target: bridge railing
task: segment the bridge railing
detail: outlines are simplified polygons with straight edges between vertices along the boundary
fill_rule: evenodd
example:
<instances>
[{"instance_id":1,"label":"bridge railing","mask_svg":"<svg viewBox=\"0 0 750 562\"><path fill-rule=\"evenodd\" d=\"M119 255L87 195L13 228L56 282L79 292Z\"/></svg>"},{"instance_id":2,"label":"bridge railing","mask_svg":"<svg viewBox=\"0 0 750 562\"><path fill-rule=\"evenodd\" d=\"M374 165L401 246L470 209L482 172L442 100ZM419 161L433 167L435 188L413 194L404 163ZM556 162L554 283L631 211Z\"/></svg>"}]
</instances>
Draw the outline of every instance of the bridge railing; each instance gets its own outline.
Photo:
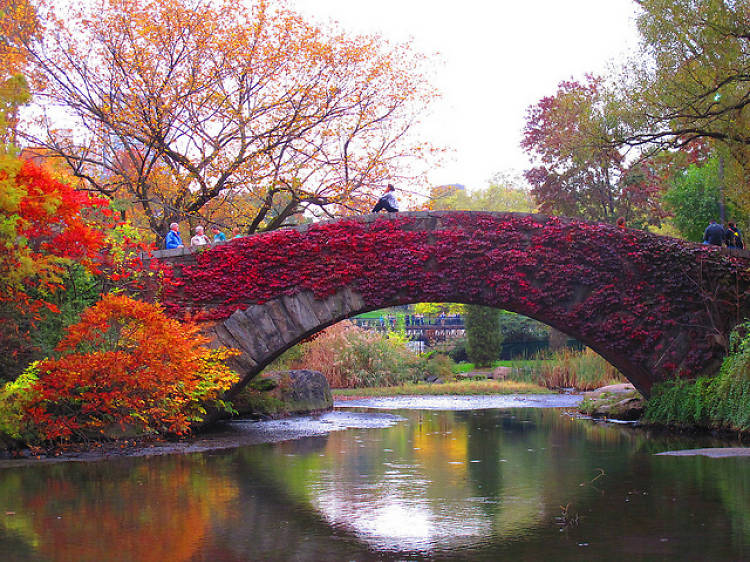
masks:
<instances>
[{"instance_id":1,"label":"bridge railing","mask_svg":"<svg viewBox=\"0 0 750 562\"><path fill-rule=\"evenodd\" d=\"M421 331L427 329L465 329L464 318L459 315L407 315L402 317L398 317L390 315L383 316L376 318L362 318L354 317L349 320L359 327L367 329L394 329L403 327L407 331Z\"/></svg>"}]
</instances>

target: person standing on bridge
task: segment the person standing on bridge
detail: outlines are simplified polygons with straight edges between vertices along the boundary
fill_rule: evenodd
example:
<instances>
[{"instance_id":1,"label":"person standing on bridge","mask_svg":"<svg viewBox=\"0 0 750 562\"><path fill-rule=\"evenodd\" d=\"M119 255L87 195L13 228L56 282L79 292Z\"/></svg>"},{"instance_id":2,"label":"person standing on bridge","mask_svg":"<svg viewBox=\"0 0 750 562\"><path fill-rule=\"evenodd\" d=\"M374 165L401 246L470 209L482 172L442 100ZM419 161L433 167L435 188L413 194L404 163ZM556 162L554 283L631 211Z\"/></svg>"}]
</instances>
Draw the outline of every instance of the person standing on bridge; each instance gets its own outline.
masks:
<instances>
[{"instance_id":1,"label":"person standing on bridge","mask_svg":"<svg viewBox=\"0 0 750 562\"><path fill-rule=\"evenodd\" d=\"M165 239L165 248L168 249L180 248L184 247L181 237L179 233L179 227L178 223L174 222L170 224L170 229Z\"/></svg>"},{"instance_id":2,"label":"person standing on bridge","mask_svg":"<svg viewBox=\"0 0 750 562\"><path fill-rule=\"evenodd\" d=\"M191 246L195 246L206 245L210 243L209 239L204 233L204 227L199 225L195 229L195 235L191 239Z\"/></svg>"},{"instance_id":3,"label":"person standing on bridge","mask_svg":"<svg viewBox=\"0 0 750 562\"><path fill-rule=\"evenodd\" d=\"M385 210L388 212L399 212L398 205L395 195L395 189L392 184L388 184L385 194L379 199L372 211L373 213L378 212L381 210Z\"/></svg>"},{"instance_id":4,"label":"person standing on bridge","mask_svg":"<svg viewBox=\"0 0 750 562\"><path fill-rule=\"evenodd\" d=\"M213 225L211 229L213 233L213 241L214 243L227 241L226 240L226 235L222 232L221 231L217 225Z\"/></svg>"},{"instance_id":5,"label":"person standing on bridge","mask_svg":"<svg viewBox=\"0 0 750 562\"><path fill-rule=\"evenodd\" d=\"M724 245L725 237L725 231L722 225L718 224L716 220L711 220L710 224L707 227L704 232L703 243L720 246Z\"/></svg>"},{"instance_id":6,"label":"person standing on bridge","mask_svg":"<svg viewBox=\"0 0 750 562\"><path fill-rule=\"evenodd\" d=\"M725 232L726 244L731 249L743 249L744 247L741 231L737 227L734 222L728 222L727 228Z\"/></svg>"}]
</instances>

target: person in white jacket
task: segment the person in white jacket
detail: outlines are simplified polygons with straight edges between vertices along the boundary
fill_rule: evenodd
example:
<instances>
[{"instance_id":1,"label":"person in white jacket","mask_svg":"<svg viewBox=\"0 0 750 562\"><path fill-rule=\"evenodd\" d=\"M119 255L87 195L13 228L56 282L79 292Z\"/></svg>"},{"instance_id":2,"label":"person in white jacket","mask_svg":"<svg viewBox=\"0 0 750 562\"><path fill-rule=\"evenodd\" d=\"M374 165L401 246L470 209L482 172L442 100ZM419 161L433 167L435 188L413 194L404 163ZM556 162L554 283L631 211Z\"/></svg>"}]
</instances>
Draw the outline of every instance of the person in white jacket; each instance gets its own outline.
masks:
<instances>
[{"instance_id":1,"label":"person in white jacket","mask_svg":"<svg viewBox=\"0 0 750 562\"><path fill-rule=\"evenodd\" d=\"M379 199L372 212L378 212L381 210L385 210L388 212L398 212L398 203L395 196L395 189L392 184L388 184L385 194Z\"/></svg>"},{"instance_id":2,"label":"person in white jacket","mask_svg":"<svg viewBox=\"0 0 750 562\"><path fill-rule=\"evenodd\" d=\"M195 229L195 235L191 239L191 246L197 246L210 244L210 240L204 233L204 227L199 225Z\"/></svg>"}]
</instances>

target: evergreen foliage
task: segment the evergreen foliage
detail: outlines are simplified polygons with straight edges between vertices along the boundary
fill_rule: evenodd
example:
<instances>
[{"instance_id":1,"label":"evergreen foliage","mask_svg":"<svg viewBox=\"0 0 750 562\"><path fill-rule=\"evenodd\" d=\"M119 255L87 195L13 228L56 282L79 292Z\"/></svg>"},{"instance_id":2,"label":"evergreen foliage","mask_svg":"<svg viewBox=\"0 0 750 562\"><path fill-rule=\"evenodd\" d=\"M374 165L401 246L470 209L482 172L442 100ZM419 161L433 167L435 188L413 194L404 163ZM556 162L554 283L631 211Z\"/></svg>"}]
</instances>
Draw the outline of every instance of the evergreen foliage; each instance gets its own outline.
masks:
<instances>
[{"instance_id":1,"label":"evergreen foliage","mask_svg":"<svg viewBox=\"0 0 750 562\"><path fill-rule=\"evenodd\" d=\"M499 311L495 308L473 305L466 306L465 322L467 343L466 348L469 360L478 367L488 367L499 355L501 349L502 339L499 324Z\"/></svg>"}]
</instances>

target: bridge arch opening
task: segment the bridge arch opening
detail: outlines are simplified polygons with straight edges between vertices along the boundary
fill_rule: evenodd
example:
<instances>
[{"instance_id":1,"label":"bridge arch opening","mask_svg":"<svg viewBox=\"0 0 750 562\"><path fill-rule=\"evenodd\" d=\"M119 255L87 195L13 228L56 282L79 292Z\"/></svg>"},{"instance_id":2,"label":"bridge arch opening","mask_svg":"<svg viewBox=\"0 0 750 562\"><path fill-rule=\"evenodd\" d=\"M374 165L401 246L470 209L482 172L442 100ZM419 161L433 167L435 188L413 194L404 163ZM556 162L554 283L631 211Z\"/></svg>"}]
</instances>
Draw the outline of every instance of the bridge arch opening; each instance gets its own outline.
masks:
<instances>
[{"instance_id":1,"label":"bridge arch opening","mask_svg":"<svg viewBox=\"0 0 750 562\"><path fill-rule=\"evenodd\" d=\"M370 343L363 335L375 333L382 335L394 333L406 338L406 343L399 339L394 350L400 348L415 355L426 352L434 352L449 356L457 363L471 362L466 353L465 311L453 305L461 303L441 303L442 313L422 314L409 305L376 310L374 314L360 313L324 328L279 355L283 360L286 353L298 346L304 346L282 361L283 368L312 369L326 373L330 381L338 381L343 388L354 382L354 378L342 373L339 360L334 367L331 360L344 348L365 346ZM548 356L552 353L567 350L583 351L589 348L571 336L525 316L497 309L497 329L500 341L490 361L503 360L537 359ZM428 375L419 368L413 368L416 363L400 373L394 372L392 377L383 377L392 384L399 380L421 380ZM601 358L601 363L596 363L601 371L601 380L615 381L621 378L619 371ZM357 362L357 354L343 354L349 360L352 373L362 373L371 366ZM369 373L376 377L381 374L383 365ZM575 373L567 373L562 379L575 380ZM373 348L373 357L381 357L377 350ZM563 352L560 357L566 359L570 356ZM443 378L450 375L443 370ZM325 332L325 338L316 337ZM399 360L394 358L394 366ZM275 363L272 368L279 369ZM575 386L559 384L556 386Z\"/></svg>"},{"instance_id":2,"label":"bridge arch opening","mask_svg":"<svg viewBox=\"0 0 750 562\"><path fill-rule=\"evenodd\" d=\"M277 321L274 323L270 313L253 307L244 311L237 311L227 320L210 328L211 335L217 343L242 350L244 354L232 365L242 373L243 378L239 386L231 392L230 396L288 350L332 326L343 321L350 321L359 315L388 307L373 308L368 306L352 308L345 312L337 308L341 301L348 301L351 295L341 294L324 301L314 300L312 295L298 295L284 299L282 303L265 304L260 306L274 308ZM557 330L588 347L621 372L619 365L599 350L596 341L590 345L586 338L565 326L546 323L541 315L535 318L510 309L493 306L499 310L504 310L525 316ZM279 304L310 320L307 328L304 321L297 331L288 334L273 330L271 324L279 325L285 322L278 322L280 312ZM268 351L263 350L256 340L259 331L267 336L261 338L266 342L272 341L277 343L275 347L268 346ZM490 306L486 303L464 300L455 295L451 301L460 304ZM398 306L416 304L408 302L398 301L389 306ZM626 376L637 388L636 382ZM263 358L259 361L253 359L257 357Z\"/></svg>"}]
</instances>

